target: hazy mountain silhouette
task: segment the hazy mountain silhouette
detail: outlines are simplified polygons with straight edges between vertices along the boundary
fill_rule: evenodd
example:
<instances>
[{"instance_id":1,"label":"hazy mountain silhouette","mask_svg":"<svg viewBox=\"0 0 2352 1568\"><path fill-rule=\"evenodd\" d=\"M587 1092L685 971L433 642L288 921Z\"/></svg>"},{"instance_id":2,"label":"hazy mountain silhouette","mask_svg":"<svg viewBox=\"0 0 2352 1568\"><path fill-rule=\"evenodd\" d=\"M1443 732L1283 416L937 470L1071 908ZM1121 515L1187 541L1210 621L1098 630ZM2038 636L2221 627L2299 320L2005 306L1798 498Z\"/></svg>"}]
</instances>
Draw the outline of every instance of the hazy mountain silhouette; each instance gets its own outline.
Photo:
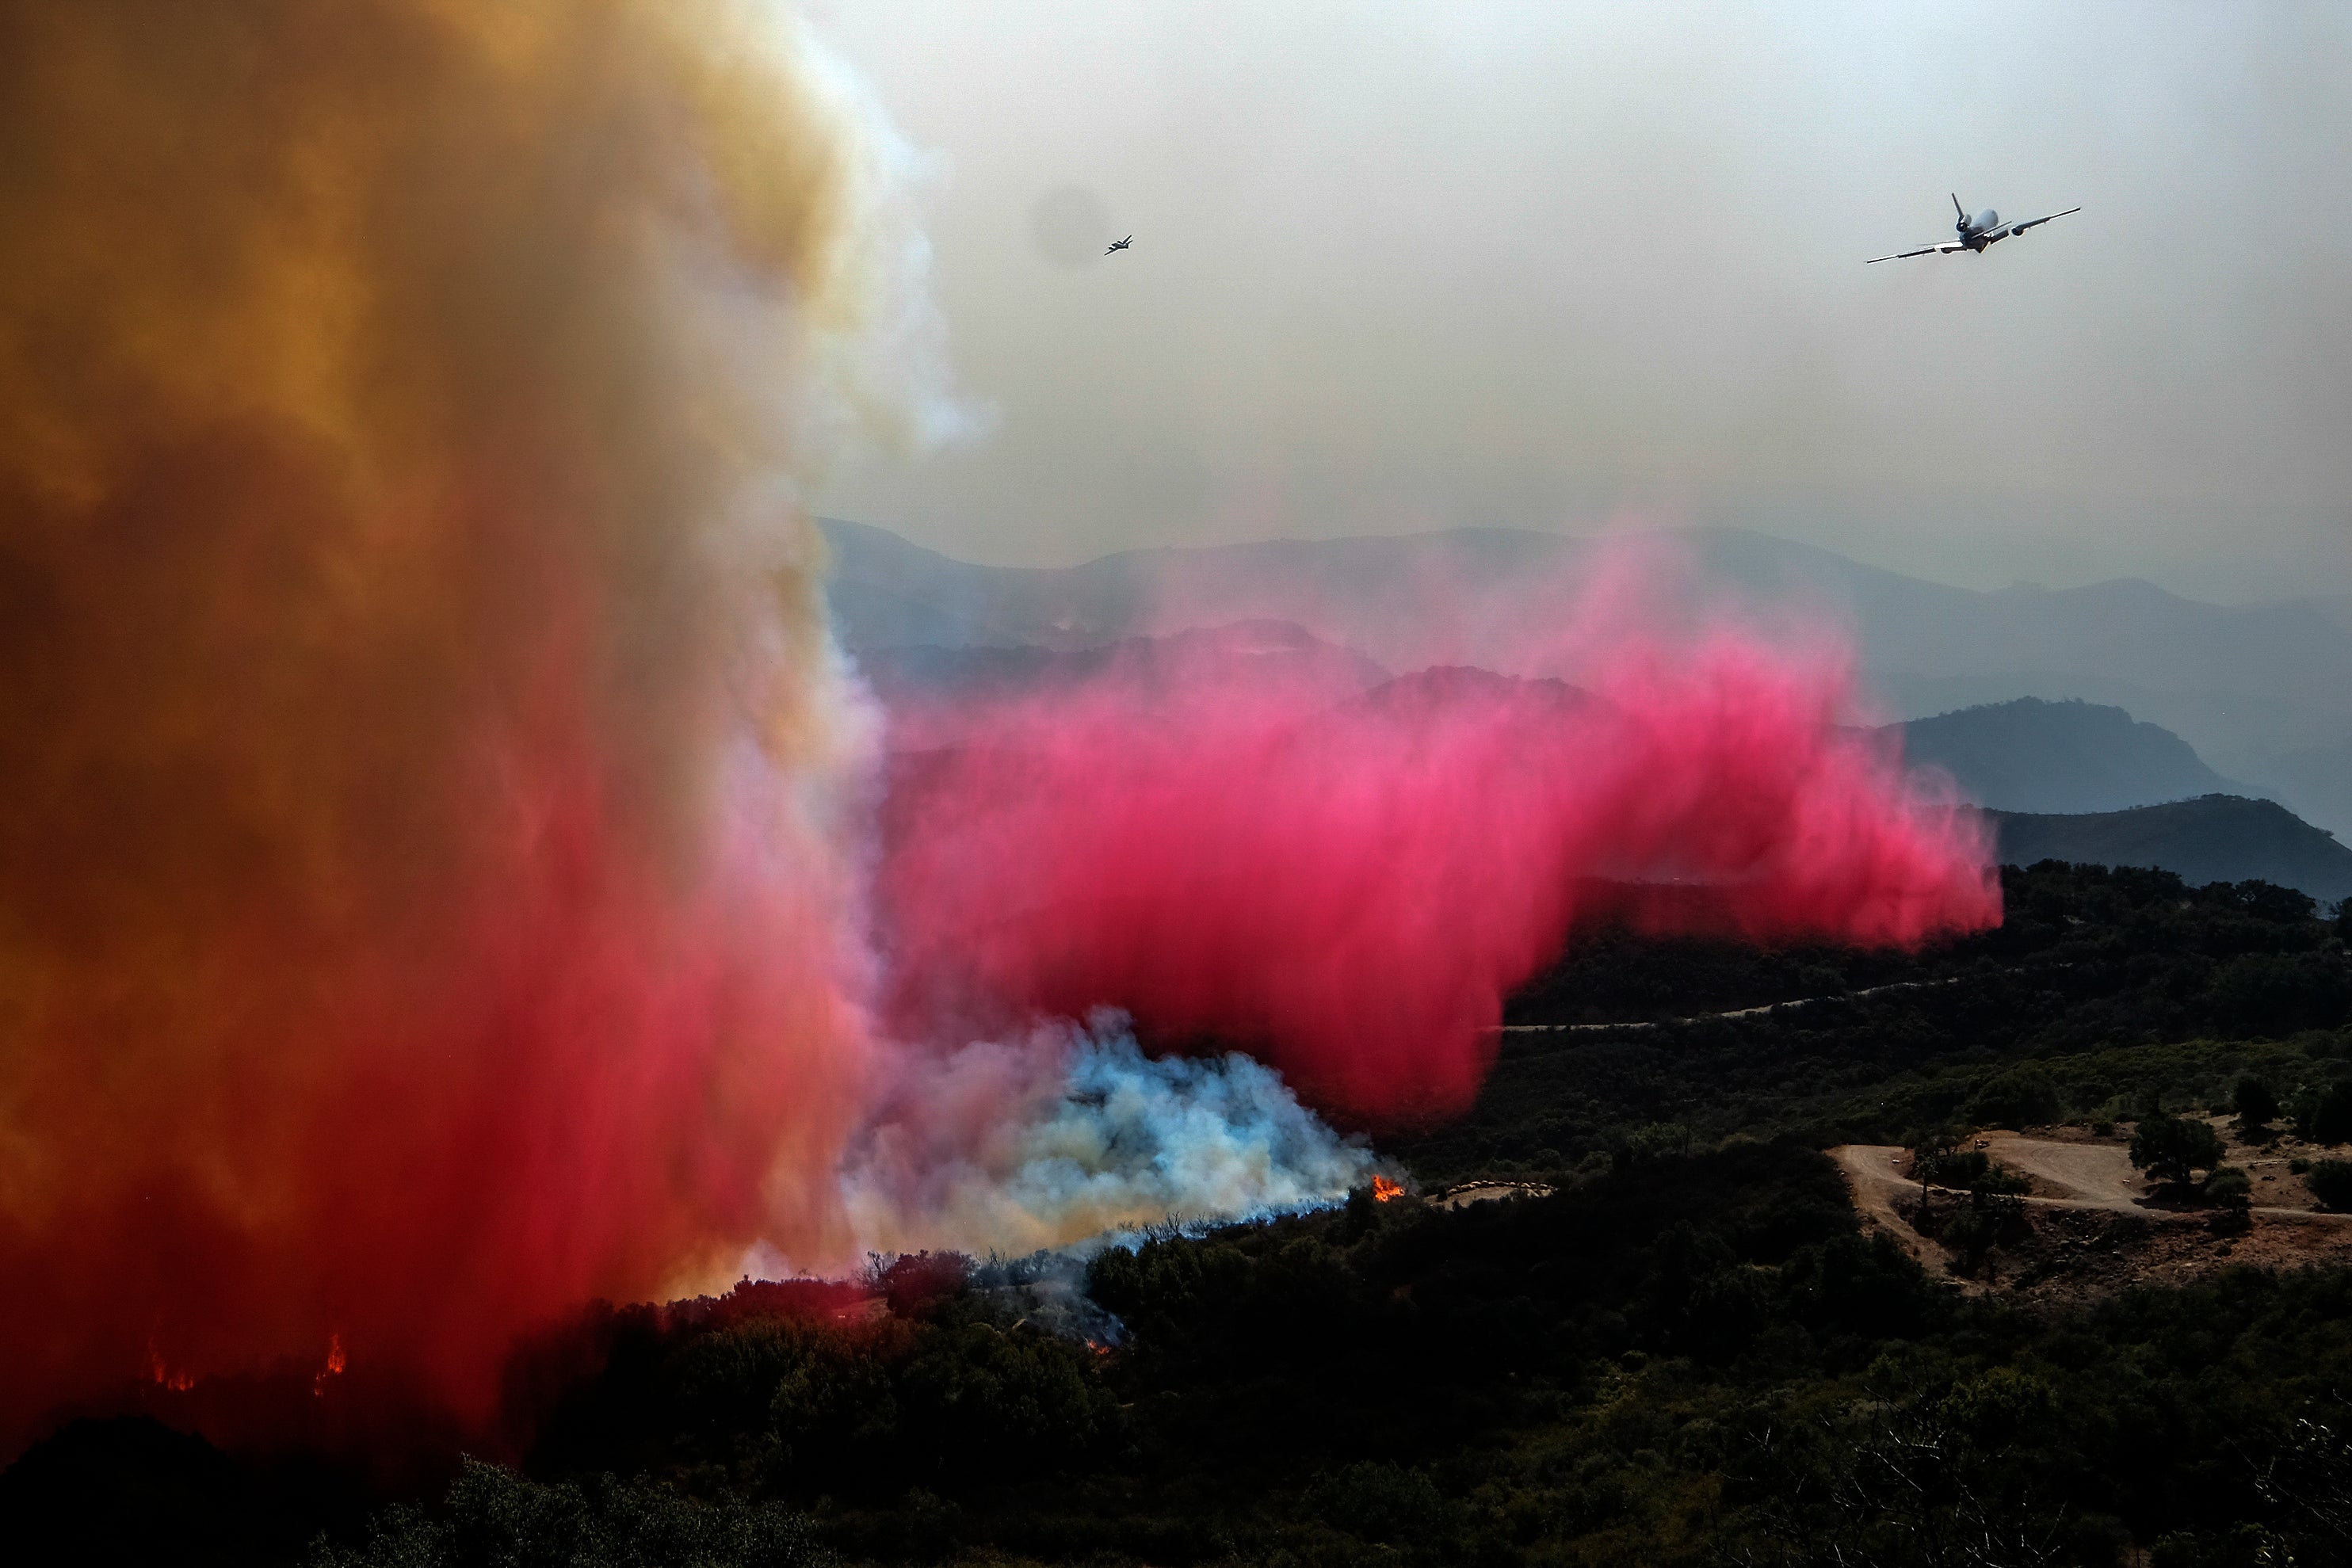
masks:
<instances>
[{"instance_id":1,"label":"hazy mountain silhouette","mask_svg":"<svg viewBox=\"0 0 2352 1568\"><path fill-rule=\"evenodd\" d=\"M2274 802L2215 793L2187 800L2111 812L2073 815L1991 812L1998 828L2000 857L2007 863L2030 864L2044 859L2116 865L2153 866L2175 872L2190 883L2258 879L2300 889L2320 900L2332 901L2352 896L2352 850Z\"/></svg>"},{"instance_id":2,"label":"hazy mountain silhouette","mask_svg":"<svg viewBox=\"0 0 2352 1568\"><path fill-rule=\"evenodd\" d=\"M1421 721L1453 705L1481 702L1496 708L1508 707L1529 716L1561 716L1577 712L1597 700L1591 693L1556 678L1507 676L1473 666L1440 665L1400 676L1367 691L1360 700L1361 708L1385 717L1404 721Z\"/></svg>"},{"instance_id":3,"label":"hazy mountain silhouette","mask_svg":"<svg viewBox=\"0 0 2352 1568\"><path fill-rule=\"evenodd\" d=\"M2301 813L2352 840L2352 739L2335 744L2301 748L2270 759L2259 776L2273 793L2294 805Z\"/></svg>"},{"instance_id":4,"label":"hazy mountain silhouette","mask_svg":"<svg viewBox=\"0 0 2352 1568\"><path fill-rule=\"evenodd\" d=\"M1236 694L1246 694L1258 708L1304 718L1355 702L1391 681L1389 671L1352 650L1325 643L1286 622L1251 621L1154 638L1134 637L1091 648L1063 650L1033 646L918 647L871 650L859 657L860 669L889 716L887 744L892 750L929 749L991 737L990 744L1003 744L1008 723L1016 731L1058 723L1053 699L1106 695L1120 704L1174 716L1191 709L1221 707ZM1043 707L1024 706L1036 698L1049 699Z\"/></svg>"},{"instance_id":5,"label":"hazy mountain silhouette","mask_svg":"<svg viewBox=\"0 0 2352 1568\"><path fill-rule=\"evenodd\" d=\"M2246 793L2209 768L2188 743L2164 727L2135 720L2121 707L2022 698L1910 721L1901 727L1906 762L1940 768L1952 776L1967 799L1990 808L2030 813L2075 813L2108 811L2216 793Z\"/></svg>"},{"instance_id":6,"label":"hazy mountain silhouette","mask_svg":"<svg viewBox=\"0 0 2352 1568\"><path fill-rule=\"evenodd\" d=\"M1130 637L1092 647L1063 649L1033 645L908 646L871 649L859 655L860 671L886 703L910 698L994 699L1075 689L1114 675L1140 695L1186 679L1210 687L1223 680L1246 680L1258 689L1288 692L1334 704L1389 682L1390 671L1353 650L1325 643L1292 622L1246 621L1157 637Z\"/></svg>"},{"instance_id":7,"label":"hazy mountain silhouette","mask_svg":"<svg viewBox=\"0 0 2352 1568\"><path fill-rule=\"evenodd\" d=\"M2112 706L2023 699L1920 719L1901 727L1907 762L1943 768L1998 824L2000 857L2012 864L2052 859L2105 864L2152 865L2177 872L2194 883L2261 878L2332 900L2352 896L2352 851L2277 804L2211 789L2222 781L2181 738ZM1454 704L1507 704L1529 716L1573 711L1595 698L1558 678L1510 676L1475 666L1437 665L1393 677L1370 659L1283 622L1256 621L1069 650L1031 646L912 647L867 651L861 668L893 716L894 780L911 785L927 762L976 735L963 718L994 703L1087 690L1107 682L1137 699L1213 700L1233 683L1283 699L1302 717L1354 710L1417 723Z\"/></svg>"},{"instance_id":8,"label":"hazy mountain silhouette","mask_svg":"<svg viewBox=\"0 0 2352 1568\"><path fill-rule=\"evenodd\" d=\"M2221 774L2269 789L2323 824L2352 833L2352 788L2335 786L2322 754L2352 742L2352 606L2332 598L2233 607L2192 601L2130 579L2065 590L1967 591L1866 566L1825 550L1738 529L1694 528L1650 537L1647 548L1683 556L1702 592L1794 608L1808 622L1841 624L1852 635L1864 680L1906 718L2028 696L2115 705L2181 737ZM1082 649L1130 637L1253 620L1287 621L1394 671L1466 664L1523 675L1567 674L1547 661L1594 573L1598 549L1591 539L1493 528L1412 536L1136 550L1061 569L991 568L955 560L870 526L826 522L837 565L831 591L840 636L853 653L919 644Z\"/></svg>"}]
</instances>

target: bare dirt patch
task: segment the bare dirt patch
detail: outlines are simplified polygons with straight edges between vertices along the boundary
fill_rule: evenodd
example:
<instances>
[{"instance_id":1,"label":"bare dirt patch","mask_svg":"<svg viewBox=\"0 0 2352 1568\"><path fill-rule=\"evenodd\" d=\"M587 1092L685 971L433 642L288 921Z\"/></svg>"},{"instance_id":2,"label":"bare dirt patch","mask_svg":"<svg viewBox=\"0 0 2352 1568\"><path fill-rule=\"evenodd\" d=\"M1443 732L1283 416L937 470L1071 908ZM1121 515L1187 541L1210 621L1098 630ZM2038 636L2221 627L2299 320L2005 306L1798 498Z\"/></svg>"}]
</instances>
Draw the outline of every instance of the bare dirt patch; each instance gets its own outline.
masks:
<instances>
[{"instance_id":1,"label":"bare dirt patch","mask_svg":"<svg viewBox=\"0 0 2352 1568\"><path fill-rule=\"evenodd\" d=\"M1459 1208L1472 1204L1517 1197L1538 1197L1550 1196L1556 1190L1549 1185L1533 1182L1488 1179L1465 1183L1446 1189L1429 1199L1433 1207L1444 1209Z\"/></svg>"},{"instance_id":2,"label":"bare dirt patch","mask_svg":"<svg viewBox=\"0 0 2352 1568\"><path fill-rule=\"evenodd\" d=\"M2059 1140L1996 1130L1978 1135L1973 1145L1985 1150L1996 1163L2027 1176L2033 1183L2034 1196L2072 1205L2084 1203L2126 1212L2152 1206L2152 1189L2129 1162L2128 1140Z\"/></svg>"},{"instance_id":3,"label":"bare dirt patch","mask_svg":"<svg viewBox=\"0 0 2352 1568\"><path fill-rule=\"evenodd\" d=\"M2251 1266L2282 1270L2352 1261L2352 1227L2317 1222L2311 1217L2254 1213L2241 1230L2206 1213L2142 1216L2099 1209L2043 1207L2028 1209L2029 1235L1995 1251L1987 1260L1990 1283L2031 1299L2066 1302L2092 1300L2138 1283L2184 1284L2229 1266Z\"/></svg>"},{"instance_id":4,"label":"bare dirt patch","mask_svg":"<svg viewBox=\"0 0 2352 1568\"><path fill-rule=\"evenodd\" d=\"M2216 1118L2211 1123L2224 1138L2228 1162L2246 1169L2253 1185L2252 1203L2262 1206L2309 1210L2318 1207L2302 1176L2291 1168L2294 1164L2345 1159L2352 1154L2346 1146L2309 1144L2282 1130L2253 1143L2242 1138L2233 1122Z\"/></svg>"},{"instance_id":5,"label":"bare dirt patch","mask_svg":"<svg viewBox=\"0 0 2352 1568\"><path fill-rule=\"evenodd\" d=\"M2021 1201L2022 1222L1961 1288L2008 1291L2032 1299L2068 1301L2094 1299L2140 1282L2182 1283L2225 1267L2249 1265L2277 1269L2352 1261L2352 1216L2312 1211L2310 1196L2285 1163L2295 1156L2279 1145L2246 1145L2219 1121L2229 1163L2242 1165L2255 1180L2254 1207L2242 1217L2167 1197L2128 1164L2128 1129L2104 1137L2078 1128L1986 1131L1969 1140L2001 1165L2030 1178L2033 1192ZM1913 1227L1920 1195L1904 1150L1885 1145L1848 1145L1828 1151L1839 1163L1865 1228L1885 1230L1933 1272L1957 1277L1959 1270L1952 1252ZM1929 1201L1948 1212L1968 1201L1966 1195L1937 1188Z\"/></svg>"},{"instance_id":6,"label":"bare dirt patch","mask_svg":"<svg viewBox=\"0 0 2352 1568\"><path fill-rule=\"evenodd\" d=\"M2105 1136L2075 1125L2029 1129L2021 1133L1992 1128L1974 1134L1973 1143L1999 1162L2032 1178L2036 1196L2090 1199L2112 1206L2118 1200L2138 1208L2177 1207L2129 1165L2128 1149L2133 1124L2125 1124ZM2294 1164L2347 1157L2345 1145L2312 1145L2280 1129L2252 1142L2246 1139L2232 1118L2202 1116L2222 1140L2224 1163L2245 1169L2252 1184L2252 1201L2257 1212L2314 1214L2326 1222L2339 1223L2352 1218L2321 1209Z\"/></svg>"}]
</instances>

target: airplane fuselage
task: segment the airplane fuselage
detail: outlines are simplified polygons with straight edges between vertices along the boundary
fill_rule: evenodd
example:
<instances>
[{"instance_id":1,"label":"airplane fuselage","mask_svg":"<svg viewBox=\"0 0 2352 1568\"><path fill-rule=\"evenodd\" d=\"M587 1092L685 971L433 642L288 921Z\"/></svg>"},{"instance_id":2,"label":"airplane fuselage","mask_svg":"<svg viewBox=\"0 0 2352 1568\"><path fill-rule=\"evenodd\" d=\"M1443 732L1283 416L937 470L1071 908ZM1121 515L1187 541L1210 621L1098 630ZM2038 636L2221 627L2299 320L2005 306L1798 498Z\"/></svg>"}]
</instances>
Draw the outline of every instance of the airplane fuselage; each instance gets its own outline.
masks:
<instances>
[{"instance_id":1,"label":"airplane fuselage","mask_svg":"<svg viewBox=\"0 0 2352 1568\"><path fill-rule=\"evenodd\" d=\"M1914 256L1965 251L1979 255L1997 241L2015 236L2039 225L2082 210L2080 206L2021 221L2005 223L1997 211L1989 207L1971 215L1954 194L1952 199L1956 218L1953 239L1882 256L1868 258L1869 263L1904 259Z\"/></svg>"},{"instance_id":2,"label":"airplane fuselage","mask_svg":"<svg viewBox=\"0 0 2352 1568\"><path fill-rule=\"evenodd\" d=\"M1956 216L1952 239L1891 255L1868 258L1866 265L1937 254L1950 254L1963 250L1979 255L1993 244L2082 210L2079 205L2061 212L2005 224L1997 211L1989 207L1971 215L1960 204L1956 193L1951 197Z\"/></svg>"}]
</instances>

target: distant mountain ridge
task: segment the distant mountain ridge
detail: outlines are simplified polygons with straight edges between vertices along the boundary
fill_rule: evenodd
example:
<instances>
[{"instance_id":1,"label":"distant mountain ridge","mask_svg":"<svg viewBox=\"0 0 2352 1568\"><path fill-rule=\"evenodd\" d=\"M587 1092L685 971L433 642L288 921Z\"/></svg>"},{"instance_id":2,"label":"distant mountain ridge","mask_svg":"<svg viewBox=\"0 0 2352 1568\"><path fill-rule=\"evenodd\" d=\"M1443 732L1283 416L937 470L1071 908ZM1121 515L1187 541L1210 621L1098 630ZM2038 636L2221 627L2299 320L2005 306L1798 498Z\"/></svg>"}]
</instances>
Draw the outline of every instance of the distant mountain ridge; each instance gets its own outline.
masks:
<instances>
[{"instance_id":1,"label":"distant mountain ridge","mask_svg":"<svg viewBox=\"0 0 2352 1568\"><path fill-rule=\"evenodd\" d=\"M2208 795L2250 793L2211 769L2188 743L2161 726L2137 721L2122 708L2076 701L2052 702L2028 697L1912 720L1899 727L1907 764L1940 768L1953 777L1966 798L1985 807L2026 813L2077 813L2108 811Z\"/></svg>"},{"instance_id":2,"label":"distant mountain ridge","mask_svg":"<svg viewBox=\"0 0 2352 1568\"><path fill-rule=\"evenodd\" d=\"M2047 859L2112 865L2154 866L2178 873L2190 884L2257 879L2296 888L2326 903L2352 897L2352 850L2274 802L2224 795L2210 795L2192 800L2113 812L2071 815L1989 812L1998 830L2000 856L2005 863L2030 864Z\"/></svg>"},{"instance_id":3,"label":"distant mountain ridge","mask_svg":"<svg viewBox=\"0 0 2352 1568\"><path fill-rule=\"evenodd\" d=\"M2335 766L2339 748L2352 748L2352 610L2335 598L2236 607L2199 603L2130 579L2060 591L1958 589L1864 565L1825 550L1736 528L1695 528L1652 536L1648 547L1683 554L1703 590L1802 609L1809 621L1843 625L1853 639L1864 681L1912 717L2026 696L2118 706L2184 739L2217 774L2267 788L2312 819L2352 836L2352 782ZM908 646L1036 646L1069 652L1129 638L1253 620L1289 622L1395 671L1467 664L1519 674L1561 674L1541 663L1599 558L1594 539L1496 528L1413 536L1131 550L1066 568L997 568L960 561L871 526L831 520L823 525L835 559L830 591L839 636L853 653Z\"/></svg>"},{"instance_id":4,"label":"distant mountain ridge","mask_svg":"<svg viewBox=\"0 0 2352 1568\"><path fill-rule=\"evenodd\" d=\"M2017 864L2047 859L2167 868L2194 883L2261 878L2332 901L2352 895L2352 851L2276 804L2208 787L2224 783L2180 737L2111 706L2026 698L1897 725L1908 764L1942 768L1996 824L2000 859ZM1256 695L1277 694L1299 712L1358 706L1404 717L1460 702L1522 693L1567 710L1595 699L1558 679L1516 677L1473 666L1436 665L1396 677L1357 651L1323 642L1295 623L1255 621L1065 651L1030 646L912 647L868 651L863 671L893 714L896 746L914 751L956 740L955 707L1084 691L1108 676L1130 694L1171 693L1212 699L1236 681Z\"/></svg>"},{"instance_id":5,"label":"distant mountain ridge","mask_svg":"<svg viewBox=\"0 0 2352 1568\"><path fill-rule=\"evenodd\" d=\"M1391 671L1354 650L1324 642L1292 622L1246 621L1152 637L1137 636L1072 650L1027 644L913 645L871 649L860 655L861 670L886 703L896 697L992 698L1074 689L1114 672L1131 683L1161 684L1191 676L1211 679L1247 677L1262 685L1319 690L1334 702L1391 681Z\"/></svg>"}]
</instances>

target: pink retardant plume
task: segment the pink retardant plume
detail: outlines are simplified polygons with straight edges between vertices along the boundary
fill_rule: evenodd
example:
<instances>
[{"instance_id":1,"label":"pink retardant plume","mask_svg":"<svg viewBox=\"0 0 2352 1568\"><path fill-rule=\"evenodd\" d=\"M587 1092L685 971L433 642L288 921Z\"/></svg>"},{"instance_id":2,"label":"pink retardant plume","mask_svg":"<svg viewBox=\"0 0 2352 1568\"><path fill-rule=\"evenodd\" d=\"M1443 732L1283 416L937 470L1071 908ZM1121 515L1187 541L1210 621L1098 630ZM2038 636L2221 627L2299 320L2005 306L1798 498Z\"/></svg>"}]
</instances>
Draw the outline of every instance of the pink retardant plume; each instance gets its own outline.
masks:
<instances>
[{"instance_id":1,"label":"pink retardant plume","mask_svg":"<svg viewBox=\"0 0 2352 1568\"><path fill-rule=\"evenodd\" d=\"M907 719L907 729L946 744L898 759L881 886L903 1021L1118 1005L1165 1035L1212 1035L1262 1054L1321 1104L1369 1120L1417 1119L1465 1107L1492 1060L1504 997L1555 957L1580 917L1596 915L1597 880L1702 886L1706 898L1645 901L1634 917L1658 929L1703 921L1757 940L1805 936L1901 946L1998 922L2000 904L1979 819L1915 790L1889 747L1832 724L1848 692L1841 661L1783 653L1749 636L1722 630L1683 650L1632 635L1599 658L1591 688L1438 669L1331 706L1202 669L1143 694L1118 664L1082 688Z\"/></svg>"}]
</instances>

